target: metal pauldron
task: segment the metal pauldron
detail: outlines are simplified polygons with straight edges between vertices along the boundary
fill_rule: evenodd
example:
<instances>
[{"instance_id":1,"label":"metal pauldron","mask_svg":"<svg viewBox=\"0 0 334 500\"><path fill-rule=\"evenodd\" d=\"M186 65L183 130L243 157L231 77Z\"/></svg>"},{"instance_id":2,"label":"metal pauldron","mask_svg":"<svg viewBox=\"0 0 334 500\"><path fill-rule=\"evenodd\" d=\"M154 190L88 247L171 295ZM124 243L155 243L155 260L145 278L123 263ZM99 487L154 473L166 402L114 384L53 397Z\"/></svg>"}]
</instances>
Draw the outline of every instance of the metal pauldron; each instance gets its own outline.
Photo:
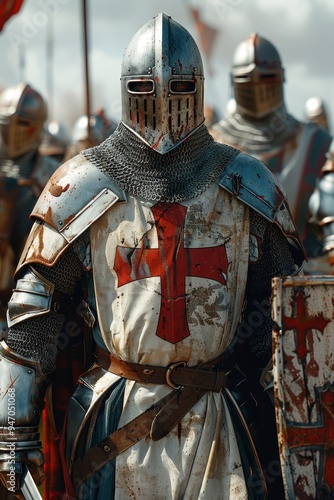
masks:
<instances>
[{"instance_id":1,"label":"metal pauldron","mask_svg":"<svg viewBox=\"0 0 334 500\"><path fill-rule=\"evenodd\" d=\"M8 452L9 443L15 443L15 450L18 451L40 448L41 446L38 429L41 414L44 404L44 396L49 380L42 372L39 363L15 354L3 340L0 344L0 450Z\"/></svg>"},{"instance_id":2,"label":"metal pauldron","mask_svg":"<svg viewBox=\"0 0 334 500\"><path fill-rule=\"evenodd\" d=\"M7 319L8 326L10 327L31 317L37 316L49 312L51 307L52 299L55 287L52 283L47 280L35 270L31 266L27 266L17 283L10 300L8 304Z\"/></svg>"}]
</instances>

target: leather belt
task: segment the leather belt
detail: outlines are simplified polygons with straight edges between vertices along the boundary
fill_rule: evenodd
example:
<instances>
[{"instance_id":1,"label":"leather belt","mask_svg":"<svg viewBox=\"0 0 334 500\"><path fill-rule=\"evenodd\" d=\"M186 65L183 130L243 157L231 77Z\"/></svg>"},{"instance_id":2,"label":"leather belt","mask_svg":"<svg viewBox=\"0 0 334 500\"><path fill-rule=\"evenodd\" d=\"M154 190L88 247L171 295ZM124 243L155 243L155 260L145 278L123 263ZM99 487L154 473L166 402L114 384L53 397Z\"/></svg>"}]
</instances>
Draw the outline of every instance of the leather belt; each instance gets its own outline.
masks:
<instances>
[{"instance_id":1,"label":"leather belt","mask_svg":"<svg viewBox=\"0 0 334 500\"><path fill-rule=\"evenodd\" d=\"M187 367L183 361L171 364L167 367L152 366L126 362L97 347L96 354L96 363L106 370L122 377L141 382L160 384L167 384L175 389L149 408L126 424L112 433L99 443L88 450L82 458L77 459L73 465L72 476L75 487L79 487L85 480L118 455L148 435L154 442L164 438L200 399L209 390L219 392L227 383L227 378L222 369L222 364L227 373L234 367L233 357L226 353L208 362L202 364L197 368Z\"/></svg>"},{"instance_id":2,"label":"leather belt","mask_svg":"<svg viewBox=\"0 0 334 500\"><path fill-rule=\"evenodd\" d=\"M200 365L197 367L187 367L185 361L180 361L173 363L166 367L162 367L153 365L146 365L128 362L115 357L97 346L96 355L96 363L106 370L124 378L130 379L139 382L157 384L166 384L174 389L178 389L184 387L196 387L215 392L220 392L223 387L228 387L228 378L223 370L215 365L215 361L206 363L202 370ZM226 370L225 366L222 367Z\"/></svg>"}]
</instances>

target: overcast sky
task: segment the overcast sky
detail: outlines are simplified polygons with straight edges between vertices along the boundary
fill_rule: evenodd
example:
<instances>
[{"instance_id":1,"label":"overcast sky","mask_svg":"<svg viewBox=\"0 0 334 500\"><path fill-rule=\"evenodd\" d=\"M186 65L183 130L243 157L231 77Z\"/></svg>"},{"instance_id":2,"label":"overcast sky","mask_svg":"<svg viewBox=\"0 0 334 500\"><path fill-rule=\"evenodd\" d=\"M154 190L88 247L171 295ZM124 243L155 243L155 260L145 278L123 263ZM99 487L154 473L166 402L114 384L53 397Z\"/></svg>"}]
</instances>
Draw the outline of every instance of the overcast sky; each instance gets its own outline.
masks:
<instances>
[{"instance_id":1,"label":"overcast sky","mask_svg":"<svg viewBox=\"0 0 334 500\"><path fill-rule=\"evenodd\" d=\"M89 66L92 111L102 106L108 115L118 121L120 116L120 73L122 56L125 48L136 31L159 12L164 11L190 31L199 45L206 70L205 94L207 103L215 106L221 115L231 94L229 73L234 51L239 42L254 32L270 40L278 49L285 68L285 100L289 112L299 119L304 119L304 106L307 99L315 94L321 96L329 107L332 123L334 114L334 28L334 0L97 0L87 0L88 18ZM18 84L22 80L33 85L49 103L49 120L61 121L70 131L75 120L85 112L85 87L82 0L25 0L19 13L9 20L0 34L0 88ZM191 5L198 5L205 20L219 30L210 59L210 70L190 10Z\"/></svg>"}]
</instances>

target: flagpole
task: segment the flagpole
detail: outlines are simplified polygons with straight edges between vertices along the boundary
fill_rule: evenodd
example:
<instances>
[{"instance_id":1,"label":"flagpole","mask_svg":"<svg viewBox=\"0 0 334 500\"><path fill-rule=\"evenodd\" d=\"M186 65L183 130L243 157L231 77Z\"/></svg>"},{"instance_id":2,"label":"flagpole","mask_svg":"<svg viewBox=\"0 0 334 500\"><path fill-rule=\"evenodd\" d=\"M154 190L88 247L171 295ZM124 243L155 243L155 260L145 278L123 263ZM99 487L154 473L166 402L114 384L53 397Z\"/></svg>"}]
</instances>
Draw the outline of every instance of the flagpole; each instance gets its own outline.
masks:
<instances>
[{"instance_id":1,"label":"flagpole","mask_svg":"<svg viewBox=\"0 0 334 500\"><path fill-rule=\"evenodd\" d=\"M84 44L84 50L85 72L85 101L87 121L87 131L88 139L91 143L91 138L90 115L90 93L89 70L88 44L87 13L87 4L86 0L83 0L83 22Z\"/></svg>"},{"instance_id":2,"label":"flagpole","mask_svg":"<svg viewBox=\"0 0 334 500\"><path fill-rule=\"evenodd\" d=\"M20 48L19 46L19 55L18 53L19 60L19 82L25 82L26 75L25 74L26 65L25 62L25 57L26 51L25 53L25 48L24 44L21 44Z\"/></svg>"},{"instance_id":3,"label":"flagpole","mask_svg":"<svg viewBox=\"0 0 334 500\"><path fill-rule=\"evenodd\" d=\"M49 19L49 29L47 35L47 47L46 51L47 55L46 58L47 62L46 69L46 76L48 95L49 106L48 107L48 120L49 122L53 120L54 104L54 98L53 75L53 62L54 64L53 57L54 54L53 49L53 39L54 35L53 24L53 19Z\"/></svg>"}]
</instances>

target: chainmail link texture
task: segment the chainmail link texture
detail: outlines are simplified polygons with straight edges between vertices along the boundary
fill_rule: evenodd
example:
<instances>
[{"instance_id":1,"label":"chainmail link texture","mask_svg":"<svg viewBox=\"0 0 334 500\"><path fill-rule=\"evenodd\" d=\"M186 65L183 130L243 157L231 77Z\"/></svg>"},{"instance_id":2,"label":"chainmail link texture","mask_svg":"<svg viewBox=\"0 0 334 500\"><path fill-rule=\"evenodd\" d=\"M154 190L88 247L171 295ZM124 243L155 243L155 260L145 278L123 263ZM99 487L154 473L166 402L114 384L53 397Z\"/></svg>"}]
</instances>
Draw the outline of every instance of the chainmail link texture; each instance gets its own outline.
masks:
<instances>
[{"instance_id":1,"label":"chainmail link texture","mask_svg":"<svg viewBox=\"0 0 334 500\"><path fill-rule=\"evenodd\" d=\"M197 196L204 192L219 175L227 164L241 152L235 148L215 142L204 124L199 127L174 149L167 153L162 155L147 145L134 133L121 122L114 133L100 145L83 151L82 154L124 190L135 196L151 201L182 202Z\"/></svg>"},{"instance_id":2,"label":"chainmail link texture","mask_svg":"<svg viewBox=\"0 0 334 500\"><path fill-rule=\"evenodd\" d=\"M212 126L210 131L216 141L221 142L225 142L245 151L256 153L261 153L270 151L275 148L283 145L297 133L300 127L299 123L296 119L286 112L285 108L283 107L260 120L254 121L245 118L237 111L225 119Z\"/></svg>"},{"instance_id":3,"label":"chainmail link texture","mask_svg":"<svg viewBox=\"0 0 334 500\"><path fill-rule=\"evenodd\" d=\"M8 332L7 343L10 348L18 354L40 362L42 370L46 375L50 375L54 371L58 348L58 337L60 333L66 316L53 312L32 318L17 324L10 328ZM55 285L56 289L66 294L72 295L76 285L83 271L82 265L72 247L69 247L60 260L51 268L39 265L35 265L36 270Z\"/></svg>"},{"instance_id":4,"label":"chainmail link texture","mask_svg":"<svg viewBox=\"0 0 334 500\"><path fill-rule=\"evenodd\" d=\"M271 303L270 299L271 295L271 281L273 277L280 276L286 276L294 274L297 268L286 239L276 224L272 224L251 209L250 214L250 228L251 234L255 235L262 243L261 255L257 263L250 263L249 268L246 292L246 307L241 331L246 333L243 337L260 366L265 367L271 356L271 340L272 330Z\"/></svg>"}]
</instances>

